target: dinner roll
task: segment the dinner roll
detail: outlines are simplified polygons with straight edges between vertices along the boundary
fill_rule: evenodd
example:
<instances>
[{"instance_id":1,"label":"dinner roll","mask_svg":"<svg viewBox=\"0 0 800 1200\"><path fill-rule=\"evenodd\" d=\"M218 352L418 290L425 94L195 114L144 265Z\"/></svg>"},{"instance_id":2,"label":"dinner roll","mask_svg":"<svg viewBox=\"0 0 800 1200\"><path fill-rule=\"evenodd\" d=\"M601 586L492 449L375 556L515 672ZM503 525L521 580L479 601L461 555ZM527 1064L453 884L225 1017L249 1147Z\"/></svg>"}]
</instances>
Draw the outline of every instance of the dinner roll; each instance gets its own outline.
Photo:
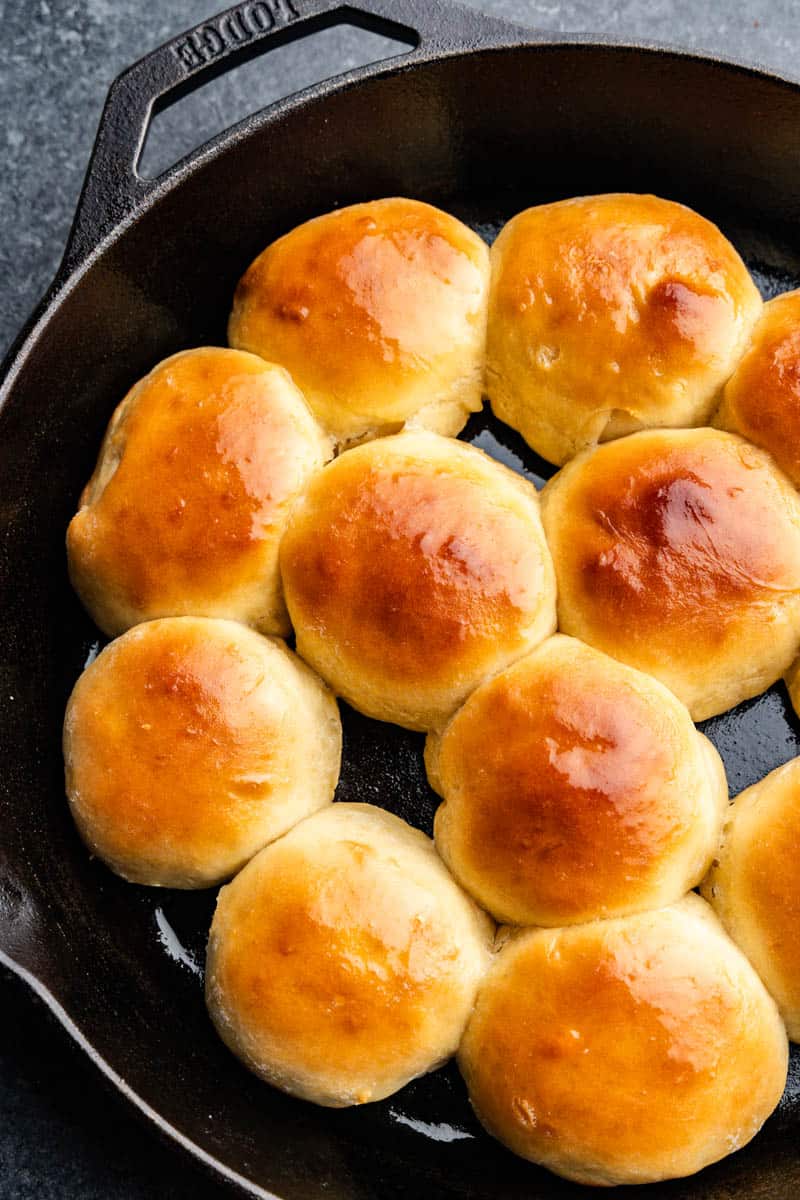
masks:
<instances>
[{"instance_id":1,"label":"dinner roll","mask_svg":"<svg viewBox=\"0 0 800 1200\"><path fill-rule=\"evenodd\" d=\"M413 199L390 198L350 206L310 220L271 244L250 266L237 287L228 331L230 344L285 365L304 392L316 416L340 442L396 432L406 421L445 434L456 434L482 400L489 270L489 250L480 238L453 216Z\"/></svg>"},{"instance_id":2,"label":"dinner roll","mask_svg":"<svg viewBox=\"0 0 800 1200\"><path fill-rule=\"evenodd\" d=\"M425 432L400 434L349 450L319 474L295 508L281 547L281 567L287 604L296 633L298 651L348 702L367 715L415 729L427 729L444 721L478 683L532 647L555 629L554 576L539 517L537 494L532 485L469 445Z\"/></svg>"},{"instance_id":3,"label":"dinner roll","mask_svg":"<svg viewBox=\"0 0 800 1200\"><path fill-rule=\"evenodd\" d=\"M208 887L230 876L267 843L332 800L340 765L341 726L335 701L319 679L280 642L267 639L232 621L185 617L163 619L137 626L105 648L78 680L68 704L64 728L66 787L74 819L88 847L121 876L136 883L184 888Z\"/></svg>"},{"instance_id":4,"label":"dinner roll","mask_svg":"<svg viewBox=\"0 0 800 1200\"><path fill-rule=\"evenodd\" d=\"M252 355L221 348L203 348L179 353L163 361L130 391L113 415L95 470L83 494L66 536L72 583L98 626L110 637L141 621L171 614L235 618L270 634L290 632L279 581L278 546L291 503L311 475L333 452L287 372Z\"/></svg>"},{"instance_id":5,"label":"dinner roll","mask_svg":"<svg viewBox=\"0 0 800 1200\"><path fill-rule=\"evenodd\" d=\"M714 422L720 427L739 433L770 452L795 485L800 487L800 289L777 297L766 304L752 334L747 351L724 389L722 403Z\"/></svg>"},{"instance_id":6,"label":"dinner roll","mask_svg":"<svg viewBox=\"0 0 800 1200\"><path fill-rule=\"evenodd\" d=\"M223 1040L255 1073L279 1088L322 1105L337 1107L380 1100L450 1057L458 1045L481 978L489 964L494 931L491 922L453 882L428 838L390 813L370 805L338 803L302 822L284 837L265 849L220 894L207 949L206 996L210 1014Z\"/></svg>"},{"instance_id":7,"label":"dinner roll","mask_svg":"<svg viewBox=\"0 0 800 1200\"><path fill-rule=\"evenodd\" d=\"M643 914L554 930L518 930L499 953L481 989L458 1056L476 1114L489 1132L518 1154L578 1183L595 1185L638 1184L688 1175L738 1149L752 1138L779 1101L787 1078L788 1041L776 1007L750 965L723 931L707 904L694 894L671 906Z\"/></svg>"},{"instance_id":8,"label":"dinner roll","mask_svg":"<svg viewBox=\"0 0 800 1200\"><path fill-rule=\"evenodd\" d=\"M701 880L716 849L728 796L723 764L710 742L696 730L686 710L661 683L571 638L556 635L474 692L440 735L430 734L425 749L430 784L445 798L435 817L435 844L460 883L499 920L516 924L561 925L626 914L676 901Z\"/></svg>"},{"instance_id":9,"label":"dinner roll","mask_svg":"<svg viewBox=\"0 0 800 1200\"><path fill-rule=\"evenodd\" d=\"M695 720L707 718L763 691L788 668L800 642L800 498L767 454L734 435L710 429L641 432L579 455L549 482L542 495L542 516L558 575L559 628L660 679L686 704Z\"/></svg>"},{"instance_id":10,"label":"dinner roll","mask_svg":"<svg viewBox=\"0 0 800 1200\"><path fill-rule=\"evenodd\" d=\"M730 808L715 865L703 885L703 893L716 910L725 927L750 960L778 1004L788 1028L790 1038L800 1042L800 758L795 758L740 794Z\"/></svg>"},{"instance_id":11,"label":"dinner roll","mask_svg":"<svg viewBox=\"0 0 800 1200\"><path fill-rule=\"evenodd\" d=\"M735 367L761 309L761 298L739 255L715 225L680 204L647 195L613 194L572 199L527 209L507 223L493 246L487 358L487 388L494 413L520 432L534 450L559 465L584 448L648 426L692 426L706 423L718 401L720 389Z\"/></svg>"}]
</instances>

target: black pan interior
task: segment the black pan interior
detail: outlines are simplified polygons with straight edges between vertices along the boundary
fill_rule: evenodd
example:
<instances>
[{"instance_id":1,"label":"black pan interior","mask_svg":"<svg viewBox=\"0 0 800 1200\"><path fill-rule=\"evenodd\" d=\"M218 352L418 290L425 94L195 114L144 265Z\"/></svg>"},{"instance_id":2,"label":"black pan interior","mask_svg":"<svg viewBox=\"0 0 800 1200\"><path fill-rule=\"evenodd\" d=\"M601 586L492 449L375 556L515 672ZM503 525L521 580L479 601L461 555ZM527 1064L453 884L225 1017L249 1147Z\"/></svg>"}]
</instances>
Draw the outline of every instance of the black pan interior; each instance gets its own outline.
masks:
<instances>
[{"instance_id":1,"label":"black pan interior","mask_svg":"<svg viewBox=\"0 0 800 1200\"><path fill-rule=\"evenodd\" d=\"M383 1200L411 1196L534 1200L587 1194L513 1158L480 1132L453 1066L416 1082L383 1103L356 1110L326 1111L285 1097L253 1079L218 1042L204 1013L201 962L215 895L146 890L122 883L84 853L65 810L59 738L64 704L77 675L102 643L67 585L63 535L113 407L131 383L164 356L186 346L223 342L228 305L237 277L262 245L297 222L336 205L381 195L408 194L442 205L489 237L519 208L554 198L610 190L650 190L688 203L720 223L747 260L766 297L800 283L800 91L746 71L676 55L604 46L555 45L484 52L387 73L304 106L288 106L207 160L118 237L52 306L46 322L26 349L0 417L2 634L0 709L8 740L0 785L3 947L50 990L101 1057L163 1119L237 1175L288 1200ZM795 1053L784 1103L752 1146L696 1178L642 1189L642 1197L702 1200L789 1200L800 1194L800 1060ZM345 711L345 762L337 797L381 804L430 832L435 800L425 781L419 737ZM723 754L734 794L800 751L800 727L780 686L704 726ZM540 484L552 470L485 411L473 418L463 436Z\"/></svg>"}]
</instances>

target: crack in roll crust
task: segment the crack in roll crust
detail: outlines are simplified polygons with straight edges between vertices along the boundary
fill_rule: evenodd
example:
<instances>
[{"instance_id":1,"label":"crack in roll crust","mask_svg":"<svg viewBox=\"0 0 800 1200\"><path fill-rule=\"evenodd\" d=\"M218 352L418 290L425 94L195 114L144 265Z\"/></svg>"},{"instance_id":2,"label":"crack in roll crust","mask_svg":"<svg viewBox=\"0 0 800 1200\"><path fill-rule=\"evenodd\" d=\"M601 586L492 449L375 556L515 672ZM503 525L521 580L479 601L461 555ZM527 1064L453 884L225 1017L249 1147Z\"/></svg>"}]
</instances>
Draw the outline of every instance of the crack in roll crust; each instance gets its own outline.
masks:
<instances>
[{"instance_id":1,"label":"crack in roll crust","mask_svg":"<svg viewBox=\"0 0 800 1200\"><path fill-rule=\"evenodd\" d=\"M278 546L292 501L310 476L331 457L332 449L285 370L253 355L227 349L203 348L177 354L159 364L130 391L113 416L96 468L68 529L67 544L71 579L86 608L103 631L113 637L140 621L170 615L192 615L238 619L266 633L287 634L289 627L279 581Z\"/></svg>"},{"instance_id":2,"label":"crack in roll crust","mask_svg":"<svg viewBox=\"0 0 800 1200\"><path fill-rule=\"evenodd\" d=\"M338 803L303 822L256 857L232 883L221 891L209 941L205 992L210 1013L224 1042L259 1076L294 1095L333 1107L377 1101L437 1066L455 1052L491 954L495 927L450 877L427 837L395 816L371 805Z\"/></svg>"},{"instance_id":3,"label":"crack in roll crust","mask_svg":"<svg viewBox=\"0 0 800 1200\"><path fill-rule=\"evenodd\" d=\"M518 1154L578 1183L599 1185L644 1183L689 1175L741 1147L753 1137L780 1100L787 1076L788 1044L776 1007L748 962L723 931L710 908L694 894L674 905L645 914L556 930L523 930L511 935L484 981L457 1057L476 1112L486 1129Z\"/></svg>"},{"instance_id":4,"label":"crack in roll crust","mask_svg":"<svg viewBox=\"0 0 800 1200\"><path fill-rule=\"evenodd\" d=\"M761 309L761 298L736 250L713 224L682 205L648 195L610 194L572 199L528 209L508 222L493 245L487 355L487 388L494 413L521 433L533 449L559 465L584 448L646 427L701 425L710 418L721 388L734 369Z\"/></svg>"},{"instance_id":5,"label":"crack in roll crust","mask_svg":"<svg viewBox=\"0 0 800 1200\"><path fill-rule=\"evenodd\" d=\"M250 266L237 287L228 331L230 344L283 364L302 389L319 420L341 442L396 432L407 421L443 434L456 435L471 412L481 407L490 255L484 241L454 217L417 200L389 198L347 207L312 219L272 243Z\"/></svg>"},{"instance_id":6,"label":"crack in roll crust","mask_svg":"<svg viewBox=\"0 0 800 1200\"><path fill-rule=\"evenodd\" d=\"M711 743L696 730L683 706L658 682L573 639L557 635L475 691L440 735L430 734L425 749L429 780L444 799L435 817L436 846L462 885L498 919L522 925L564 925L656 907L679 899L703 878L716 848L728 797L723 765Z\"/></svg>"},{"instance_id":7,"label":"crack in roll crust","mask_svg":"<svg viewBox=\"0 0 800 1200\"><path fill-rule=\"evenodd\" d=\"M722 403L714 421L718 427L738 433L769 452L796 486L800 486L800 291L793 291L777 297L765 304L760 318L753 331L747 351L724 389Z\"/></svg>"},{"instance_id":8,"label":"crack in roll crust","mask_svg":"<svg viewBox=\"0 0 800 1200\"><path fill-rule=\"evenodd\" d=\"M416 729L428 729L447 718L473 687L545 638L555 627L554 577L540 522L534 487L472 447L428 433L407 433L349 450L317 476L295 509L281 548L281 567L286 597L300 653L347 701L368 715Z\"/></svg>"},{"instance_id":9,"label":"crack in roll crust","mask_svg":"<svg viewBox=\"0 0 800 1200\"><path fill-rule=\"evenodd\" d=\"M559 580L559 628L660 679L686 704L695 720L707 718L765 690L789 667L800 641L800 504L795 491L767 454L734 435L710 429L641 432L580 455L555 476L542 492L542 516Z\"/></svg>"},{"instance_id":10,"label":"crack in roll crust","mask_svg":"<svg viewBox=\"0 0 800 1200\"><path fill-rule=\"evenodd\" d=\"M136 883L183 888L207 887L231 876L267 843L333 799L341 758L341 726L335 700L319 679L280 642L269 640L233 621L185 617L163 619L141 624L107 646L77 681L67 708L64 727L66 787L72 813L87 846L121 876Z\"/></svg>"},{"instance_id":11,"label":"crack in roll crust","mask_svg":"<svg viewBox=\"0 0 800 1200\"><path fill-rule=\"evenodd\" d=\"M714 866L703 885L703 893L716 910L727 930L751 961L778 1004L792 1040L800 1041L800 861L800 759L794 758L739 795L731 806ZM794 673L790 678L791 699L796 703L797 685Z\"/></svg>"}]
</instances>

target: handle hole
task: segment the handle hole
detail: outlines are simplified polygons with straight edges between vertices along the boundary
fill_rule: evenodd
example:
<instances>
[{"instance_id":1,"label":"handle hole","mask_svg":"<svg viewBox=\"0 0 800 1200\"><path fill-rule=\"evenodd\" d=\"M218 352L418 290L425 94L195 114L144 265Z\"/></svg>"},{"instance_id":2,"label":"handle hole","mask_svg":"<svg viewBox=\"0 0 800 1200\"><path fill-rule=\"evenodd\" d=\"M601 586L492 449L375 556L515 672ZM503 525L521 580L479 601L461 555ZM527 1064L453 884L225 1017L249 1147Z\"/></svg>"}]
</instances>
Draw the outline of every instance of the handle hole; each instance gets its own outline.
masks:
<instances>
[{"instance_id":1,"label":"handle hole","mask_svg":"<svg viewBox=\"0 0 800 1200\"><path fill-rule=\"evenodd\" d=\"M165 97L167 106L155 111L149 125L137 168L138 174L145 179L156 179L177 162L221 132L270 104L311 85L346 71L404 54L417 42L411 37L391 37L343 23L308 33L299 41L281 45L267 43L261 48L270 52L234 65L174 102Z\"/></svg>"}]
</instances>

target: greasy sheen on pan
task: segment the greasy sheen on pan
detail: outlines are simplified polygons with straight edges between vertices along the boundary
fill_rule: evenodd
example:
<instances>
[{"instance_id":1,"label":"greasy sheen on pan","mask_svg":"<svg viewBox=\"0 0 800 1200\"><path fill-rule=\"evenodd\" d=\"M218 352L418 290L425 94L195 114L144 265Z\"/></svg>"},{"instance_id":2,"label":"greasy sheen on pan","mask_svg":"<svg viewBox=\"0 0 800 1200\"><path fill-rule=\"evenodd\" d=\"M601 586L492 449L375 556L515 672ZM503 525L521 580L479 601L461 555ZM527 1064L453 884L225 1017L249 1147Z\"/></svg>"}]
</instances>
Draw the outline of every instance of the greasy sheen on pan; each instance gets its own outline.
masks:
<instances>
[{"instance_id":1,"label":"greasy sheen on pan","mask_svg":"<svg viewBox=\"0 0 800 1200\"><path fill-rule=\"evenodd\" d=\"M754 328L745 354L723 392L722 404L715 418L715 425L740 434L769 452L796 486L800 486L800 289L780 295L765 304L760 318Z\"/></svg>"},{"instance_id":2,"label":"greasy sheen on pan","mask_svg":"<svg viewBox=\"0 0 800 1200\"><path fill-rule=\"evenodd\" d=\"M555 590L553 570L541 525L536 491L532 485L472 446L428 432L411 432L373 441L345 452L315 477L295 507L281 546L280 562L285 594L300 653L346 701L367 715L424 731L444 722L477 684L527 651L555 630Z\"/></svg>"},{"instance_id":3,"label":"greasy sheen on pan","mask_svg":"<svg viewBox=\"0 0 800 1200\"><path fill-rule=\"evenodd\" d=\"M490 252L482 239L454 217L417 199L387 198L348 207L319 216L295 228L266 248L246 271L237 288L229 324L229 343L284 365L302 390L319 420L339 442L347 442L397 431L405 423L455 436L482 401Z\"/></svg>"},{"instance_id":4,"label":"greasy sheen on pan","mask_svg":"<svg viewBox=\"0 0 800 1200\"><path fill-rule=\"evenodd\" d=\"M800 1042L800 841L800 758L793 759L738 795L729 811L714 866L703 886L703 893L717 912L729 933L753 964L779 1006L791 1039Z\"/></svg>"},{"instance_id":5,"label":"greasy sheen on pan","mask_svg":"<svg viewBox=\"0 0 800 1200\"><path fill-rule=\"evenodd\" d=\"M684 702L695 720L705 719L765 690L789 668L800 642L800 498L768 454L733 434L706 428L694 430L656 430L637 433L580 454L549 481L542 494L542 516L557 574L560 629L661 680Z\"/></svg>"},{"instance_id":6,"label":"greasy sheen on pan","mask_svg":"<svg viewBox=\"0 0 800 1200\"><path fill-rule=\"evenodd\" d=\"M592 1185L640 1184L689 1175L747 1144L780 1101L787 1075L788 1042L777 1008L751 966L723 930L711 908L692 893L675 905L638 915L553 930L520 930L511 934L482 985L458 1055L474 1109L487 1130L516 1153L571 1180Z\"/></svg>"},{"instance_id":7,"label":"greasy sheen on pan","mask_svg":"<svg viewBox=\"0 0 800 1200\"><path fill-rule=\"evenodd\" d=\"M258 1075L291 1094L334 1108L386 1098L416 1076L434 1069L455 1052L490 958L495 926L452 880L428 837L393 815L372 805L338 803L304 821L256 857L220 894L209 940L205 992L210 1013L224 1042Z\"/></svg>"},{"instance_id":8,"label":"greasy sheen on pan","mask_svg":"<svg viewBox=\"0 0 800 1200\"><path fill-rule=\"evenodd\" d=\"M720 390L737 364L761 307L761 298L739 254L715 225L682 205L650 195L608 194L566 200L525 210L506 224L493 246L487 357L487 388L494 413L520 432L533 449L550 461L560 465L585 448L641 428L706 424L719 400Z\"/></svg>"},{"instance_id":9,"label":"greasy sheen on pan","mask_svg":"<svg viewBox=\"0 0 800 1200\"><path fill-rule=\"evenodd\" d=\"M429 734L424 755L431 784L444 799L435 817L435 844L459 881L498 920L521 925L557 926L626 914L676 901L702 880L717 846L728 795L724 769L716 749L694 726L686 709L661 683L574 639L557 634L476 690L440 734Z\"/></svg>"},{"instance_id":10,"label":"greasy sheen on pan","mask_svg":"<svg viewBox=\"0 0 800 1200\"><path fill-rule=\"evenodd\" d=\"M87 846L121 876L135 883L180 888L208 887L234 874L260 849L304 817L331 802L339 773L342 737L337 704L326 687L282 642L265 638L236 622L183 616L142 623L108 645L78 679L67 706L64 728L66 788L73 816Z\"/></svg>"},{"instance_id":11,"label":"greasy sheen on pan","mask_svg":"<svg viewBox=\"0 0 800 1200\"><path fill-rule=\"evenodd\" d=\"M96 467L68 529L67 544L71 581L87 609L102 631L113 637L139 622L162 616L193 615L237 619L269 634L288 634L289 626L279 582L278 547L292 501L311 475L330 458L333 450L286 371L253 355L222 348L206 347L185 351L164 360L132 388L113 414Z\"/></svg>"}]
</instances>

